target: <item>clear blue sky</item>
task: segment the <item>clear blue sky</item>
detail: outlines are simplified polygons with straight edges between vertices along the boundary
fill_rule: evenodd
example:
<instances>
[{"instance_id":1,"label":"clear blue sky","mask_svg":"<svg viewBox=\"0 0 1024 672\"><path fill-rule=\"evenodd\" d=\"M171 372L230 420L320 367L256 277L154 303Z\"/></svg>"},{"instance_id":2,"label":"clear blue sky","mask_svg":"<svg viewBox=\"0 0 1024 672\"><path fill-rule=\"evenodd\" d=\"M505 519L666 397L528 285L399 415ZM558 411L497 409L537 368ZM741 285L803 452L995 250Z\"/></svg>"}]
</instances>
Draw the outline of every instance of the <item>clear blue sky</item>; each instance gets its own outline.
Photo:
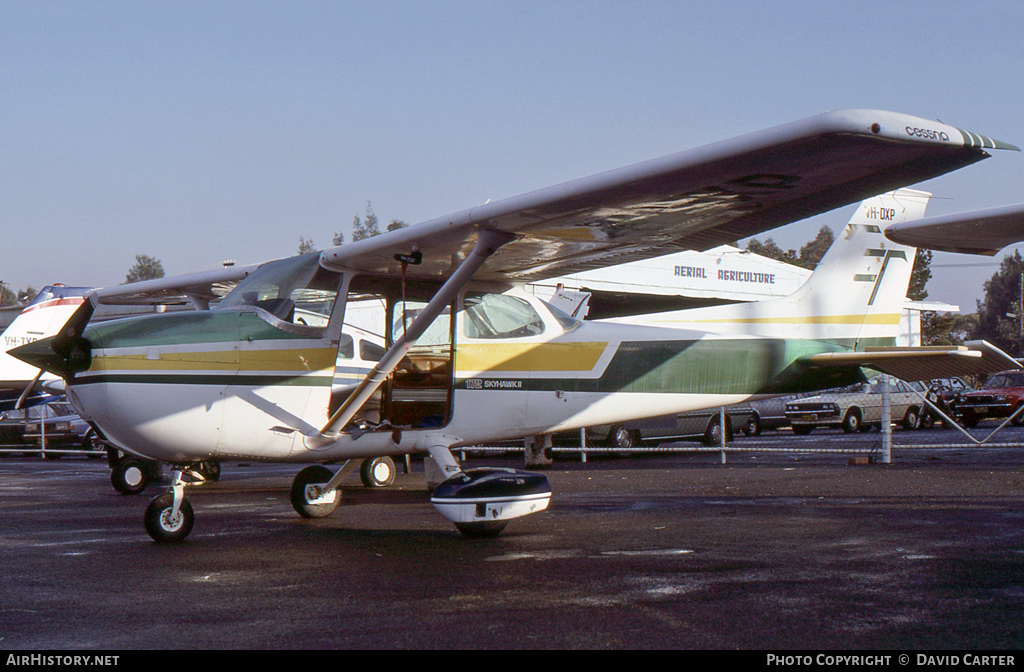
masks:
<instances>
[{"instance_id":1,"label":"clear blue sky","mask_svg":"<svg viewBox=\"0 0 1024 672\"><path fill-rule=\"evenodd\" d=\"M326 248L335 231L346 231L370 200L382 223L394 218L414 223L481 203L832 110L853 107L881 108L933 118L1024 147L1024 2L645 2L636 0L575 2L399 1L28 2L0 0L0 228L3 232L0 278L15 287L61 283L98 286L120 283L139 252L160 258L169 275L205 268L229 258L245 263L292 255L301 235ZM1001 152L984 162L919 186L935 193L930 215L1024 202L1024 154ZM1000 260L936 253L929 297L971 309ZM800 247L824 224L838 231L854 209L850 206L770 233L784 247Z\"/></svg>"}]
</instances>

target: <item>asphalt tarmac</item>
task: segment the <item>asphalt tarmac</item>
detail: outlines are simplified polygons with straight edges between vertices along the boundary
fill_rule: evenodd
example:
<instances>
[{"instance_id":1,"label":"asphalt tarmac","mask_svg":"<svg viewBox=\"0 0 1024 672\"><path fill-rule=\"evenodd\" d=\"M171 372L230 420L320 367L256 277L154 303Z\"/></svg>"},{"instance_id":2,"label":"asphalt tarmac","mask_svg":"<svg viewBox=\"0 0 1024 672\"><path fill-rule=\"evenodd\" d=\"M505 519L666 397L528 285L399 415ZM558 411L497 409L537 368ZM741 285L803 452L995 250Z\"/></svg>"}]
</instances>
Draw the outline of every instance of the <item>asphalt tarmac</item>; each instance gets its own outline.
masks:
<instances>
[{"instance_id":1,"label":"asphalt tarmac","mask_svg":"<svg viewBox=\"0 0 1024 672\"><path fill-rule=\"evenodd\" d=\"M715 454L637 456L626 459L559 460L547 472L555 493L550 510L512 523L498 539L465 540L430 506L419 463L388 489L345 488L348 503L325 520L299 519L288 502L288 488L297 466L224 464L221 481L188 490L196 515L195 529L184 544L152 543L142 527L143 510L161 486L134 497L115 494L104 461L0 457L0 650L516 648L823 650L1009 650L1024 646L1024 448L897 450L893 465L850 465L848 455L731 454L723 466ZM470 466L521 466L521 457L470 459Z\"/></svg>"}]
</instances>

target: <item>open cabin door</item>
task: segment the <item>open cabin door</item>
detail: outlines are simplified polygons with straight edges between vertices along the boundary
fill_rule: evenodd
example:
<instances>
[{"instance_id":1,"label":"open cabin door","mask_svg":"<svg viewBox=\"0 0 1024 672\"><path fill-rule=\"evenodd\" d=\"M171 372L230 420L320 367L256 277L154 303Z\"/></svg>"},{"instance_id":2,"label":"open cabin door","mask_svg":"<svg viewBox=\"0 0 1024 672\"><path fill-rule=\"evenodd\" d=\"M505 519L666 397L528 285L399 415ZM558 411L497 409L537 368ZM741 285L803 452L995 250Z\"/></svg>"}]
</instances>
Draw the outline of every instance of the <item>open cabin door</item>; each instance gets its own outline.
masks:
<instances>
[{"instance_id":1,"label":"open cabin door","mask_svg":"<svg viewBox=\"0 0 1024 672\"><path fill-rule=\"evenodd\" d=\"M452 414L453 384L453 311L448 306L410 348L387 380L362 407L350 424L372 430L378 427L424 428L441 427L448 423ZM405 301L400 283L381 278L355 277L349 285L345 309L344 332L339 349L334 392L331 403L331 414L339 407L373 366L427 304L437 287L411 283L405 287Z\"/></svg>"},{"instance_id":2,"label":"open cabin door","mask_svg":"<svg viewBox=\"0 0 1024 672\"><path fill-rule=\"evenodd\" d=\"M384 416L395 426L415 428L433 428L447 425L451 417L451 403L453 396L453 311L450 305L433 322L422 336L410 347L402 361L393 373L386 387L384 401ZM426 305L427 301L407 298L404 302L400 299L389 303L389 323L388 344L392 343L403 334L404 330Z\"/></svg>"}]
</instances>

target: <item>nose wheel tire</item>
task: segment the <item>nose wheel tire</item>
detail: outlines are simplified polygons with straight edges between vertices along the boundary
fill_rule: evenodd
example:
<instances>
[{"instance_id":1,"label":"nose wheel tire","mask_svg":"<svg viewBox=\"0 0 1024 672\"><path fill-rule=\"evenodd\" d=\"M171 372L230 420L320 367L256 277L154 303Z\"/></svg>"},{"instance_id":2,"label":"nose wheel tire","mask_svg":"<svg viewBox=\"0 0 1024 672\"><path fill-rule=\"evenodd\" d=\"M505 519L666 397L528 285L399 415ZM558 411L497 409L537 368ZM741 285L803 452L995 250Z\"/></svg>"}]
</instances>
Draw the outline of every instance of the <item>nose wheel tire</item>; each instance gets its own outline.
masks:
<instances>
[{"instance_id":1,"label":"nose wheel tire","mask_svg":"<svg viewBox=\"0 0 1024 672\"><path fill-rule=\"evenodd\" d=\"M320 518L329 516L337 507L341 499L341 493L339 489L334 489L325 495L320 492L317 486L325 484L332 479L333 473L324 466L314 465L302 469L296 476L291 487L290 498L293 507L299 515L305 518Z\"/></svg>"},{"instance_id":2,"label":"nose wheel tire","mask_svg":"<svg viewBox=\"0 0 1024 672\"><path fill-rule=\"evenodd\" d=\"M186 499L181 500L177 513L173 513L174 498L172 494L166 493L155 497L150 503L145 512L144 523L147 532L156 542L174 543L183 541L189 535L194 523L194 514L190 502Z\"/></svg>"}]
</instances>

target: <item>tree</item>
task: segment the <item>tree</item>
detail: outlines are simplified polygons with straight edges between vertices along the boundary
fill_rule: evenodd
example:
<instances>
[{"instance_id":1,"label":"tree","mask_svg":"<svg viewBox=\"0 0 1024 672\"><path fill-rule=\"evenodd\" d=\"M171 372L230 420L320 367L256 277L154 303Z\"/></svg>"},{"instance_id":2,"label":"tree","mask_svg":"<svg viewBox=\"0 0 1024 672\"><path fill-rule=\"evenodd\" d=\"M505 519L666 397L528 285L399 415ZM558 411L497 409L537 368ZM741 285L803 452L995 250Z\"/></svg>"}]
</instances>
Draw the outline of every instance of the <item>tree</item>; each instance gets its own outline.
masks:
<instances>
[{"instance_id":1,"label":"tree","mask_svg":"<svg viewBox=\"0 0 1024 672\"><path fill-rule=\"evenodd\" d=\"M942 314L932 311L922 311L920 315L921 325L921 344L926 346L937 345L961 345L969 336L969 331L965 332L965 328L973 328L973 322L965 321L966 315ZM914 301L924 301L928 296L926 285L932 275L929 267L934 253L930 250L918 249L916 254L908 288L907 297Z\"/></svg>"},{"instance_id":2,"label":"tree","mask_svg":"<svg viewBox=\"0 0 1024 672\"><path fill-rule=\"evenodd\" d=\"M831 229L826 226L822 226L819 230L815 238L800 248L799 257L796 263L800 266L812 270L816 267L836 239Z\"/></svg>"},{"instance_id":3,"label":"tree","mask_svg":"<svg viewBox=\"0 0 1024 672\"><path fill-rule=\"evenodd\" d=\"M767 238L763 244L755 239L749 240L747 245L746 250L755 254L779 261L796 265L797 261L797 256L796 251L792 249L784 251L776 244L772 238Z\"/></svg>"},{"instance_id":4,"label":"tree","mask_svg":"<svg viewBox=\"0 0 1024 672\"><path fill-rule=\"evenodd\" d=\"M914 301L922 301L927 298L928 293L925 287L928 281L932 276L930 269L930 264L934 253L930 250L919 249L916 254L908 289L907 297Z\"/></svg>"},{"instance_id":5,"label":"tree","mask_svg":"<svg viewBox=\"0 0 1024 672\"><path fill-rule=\"evenodd\" d=\"M125 284L164 277L164 270L161 263L158 259L146 255L140 254L136 256L136 264L131 268L126 276Z\"/></svg>"},{"instance_id":6,"label":"tree","mask_svg":"<svg viewBox=\"0 0 1024 672\"><path fill-rule=\"evenodd\" d=\"M826 226L822 226L815 238L800 248L799 254L794 250L783 251L771 238L767 238L763 244L755 239L748 240L747 251L780 261L813 270L834 241L834 233Z\"/></svg>"},{"instance_id":7,"label":"tree","mask_svg":"<svg viewBox=\"0 0 1024 672\"><path fill-rule=\"evenodd\" d=\"M352 240L356 241L372 237L378 235L382 232L379 227L378 218L372 208L371 202L367 201L365 217L361 219L358 215L354 217L352 228L353 229ZM386 231L392 231L409 226L404 220L392 219L386 227ZM339 246L345 244L345 235L341 232L337 232L332 241L335 246Z\"/></svg>"},{"instance_id":8,"label":"tree","mask_svg":"<svg viewBox=\"0 0 1024 672\"><path fill-rule=\"evenodd\" d=\"M986 340L1009 353L1019 353L1022 328L1021 284L1024 279L1024 260L1017 249L1012 255L1007 255L1003 258L999 271L984 283L985 299L977 302L977 326L972 338Z\"/></svg>"},{"instance_id":9,"label":"tree","mask_svg":"<svg viewBox=\"0 0 1024 672\"><path fill-rule=\"evenodd\" d=\"M356 241L375 236L380 234L377 217L373 211L370 201L367 201L365 216L365 220L361 220L358 215L354 217L353 224L353 241Z\"/></svg>"},{"instance_id":10,"label":"tree","mask_svg":"<svg viewBox=\"0 0 1024 672\"><path fill-rule=\"evenodd\" d=\"M298 249L298 254L301 255L311 253L317 250L315 244L310 237L310 240L300 236L300 241Z\"/></svg>"},{"instance_id":11,"label":"tree","mask_svg":"<svg viewBox=\"0 0 1024 672\"><path fill-rule=\"evenodd\" d=\"M17 294L17 301L22 304L28 304L38 294L38 290L37 290L31 286L29 286L24 289L19 291Z\"/></svg>"},{"instance_id":12,"label":"tree","mask_svg":"<svg viewBox=\"0 0 1024 672\"><path fill-rule=\"evenodd\" d=\"M977 314L938 313L931 311L926 311L921 313L921 338L923 346L943 346L962 345L965 341L970 340L977 327Z\"/></svg>"},{"instance_id":13,"label":"tree","mask_svg":"<svg viewBox=\"0 0 1024 672\"><path fill-rule=\"evenodd\" d=\"M17 305L18 302L15 293L9 289L4 283L0 283L0 307L4 307Z\"/></svg>"}]
</instances>

